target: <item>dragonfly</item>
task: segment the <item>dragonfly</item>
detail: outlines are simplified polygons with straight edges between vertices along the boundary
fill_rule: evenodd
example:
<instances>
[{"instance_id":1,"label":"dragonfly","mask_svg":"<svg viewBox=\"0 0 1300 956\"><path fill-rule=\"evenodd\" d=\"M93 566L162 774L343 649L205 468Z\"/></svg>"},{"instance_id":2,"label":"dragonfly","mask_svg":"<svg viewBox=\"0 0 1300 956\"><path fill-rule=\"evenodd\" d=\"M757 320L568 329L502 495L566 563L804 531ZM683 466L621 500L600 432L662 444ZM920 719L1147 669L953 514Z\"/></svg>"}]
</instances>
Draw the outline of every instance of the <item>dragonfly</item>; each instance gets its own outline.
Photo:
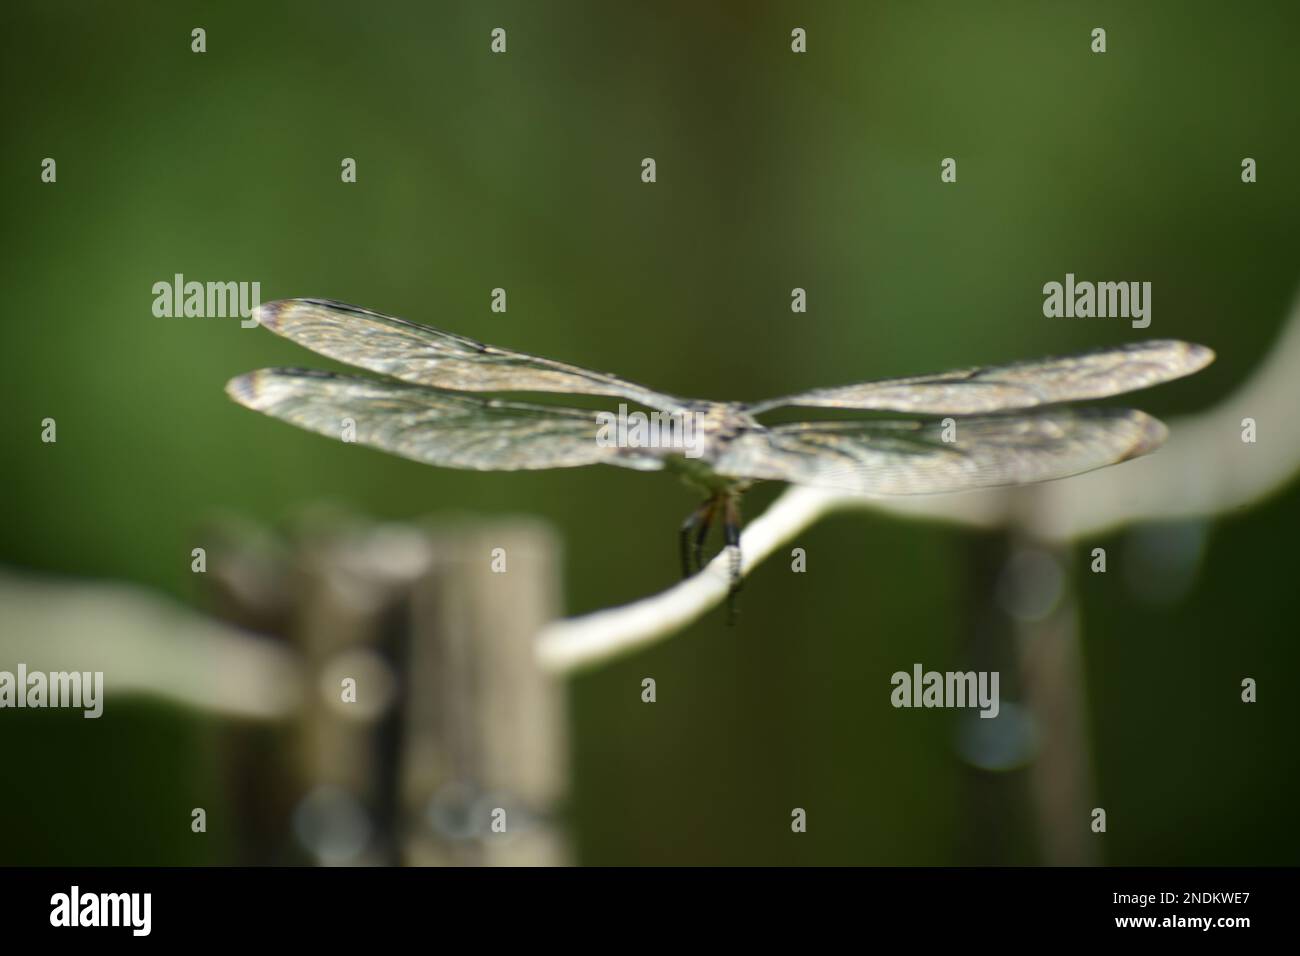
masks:
<instances>
[{"instance_id":1,"label":"dragonfly","mask_svg":"<svg viewBox=\"0 0 1300 956\"><path fill-rule=\"evenodd\" d=\"M757 482L775 481L871 496L934 494L1061 479L1148 454L1168 437L1163 423L1141 411L1127 408L1069 407L1067 403L1105 398L1184 377L1209 365L1215 354L1204 346L1176 340L1149 340L1069 356L815 389L753 403L708 401L668 395L618 376L490 345L462 336L336 301L299 298L261 304L256 312L260 325L316 353L385 377L381 379L308 369L266 368L233 378L225 390L239 404L318 433L350 440L413 460L441 467L487 471L554 469L600 464L637 470L676 472L705 497L680 527L678 539L683 577L703 567L709 529L719 521L723 528L733 599L741 581L740 497ZM601 420L592 410L490 397L473 393L555 393L620 399L694 426L691 445L600 441ZM839 418L764 425L757 416L781 408L851 410L874 413L860 420Z\"/></svg>"}]
</instances>

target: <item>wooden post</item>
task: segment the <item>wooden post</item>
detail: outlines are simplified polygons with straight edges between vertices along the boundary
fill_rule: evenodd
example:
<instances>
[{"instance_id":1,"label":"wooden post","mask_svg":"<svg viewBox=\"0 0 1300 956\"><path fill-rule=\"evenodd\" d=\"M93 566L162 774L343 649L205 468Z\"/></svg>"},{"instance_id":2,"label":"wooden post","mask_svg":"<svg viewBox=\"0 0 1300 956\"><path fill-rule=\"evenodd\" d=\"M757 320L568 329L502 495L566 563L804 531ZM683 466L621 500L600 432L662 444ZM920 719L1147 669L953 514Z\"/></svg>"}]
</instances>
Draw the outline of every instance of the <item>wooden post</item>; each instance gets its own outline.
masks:
<instances>
[{"instance_id":1,"label":"wooden post","mask_svg":"<svg viewBox=\"0 0 1300 956\"><path fill-rule=\"evenodd\" d=\"M333 519L295 535L275 576L290 596L281 623L302 657L308 693L296 718L297 748L288 760L297 794L290 824L312 859L325 864L554 865L570 862L567 840L556 817L567 794L567 739L562 685L536 666L531 638L560 608L560 550L556 537L540 522L526 519L429 525L370 525ZM220 582L250 578L238 566L258 562L264 575L266 550L240 556L237 549L222 554ZM257 616L226 586L221 603L236 620Z\"/></svg>"},{"instance_id":2,"label":"wooden post","mask_svg":"<svg viewBox=\"0 0 1300 956\"><path fill-rule=\"evenodd\" d=\"M560 550L555 536L540 522L516 520L438 530L432 537L434 561L423 587L414 596L415 631L410 651L402 791L408 829L403 836L407 862L417 864L561 865L571 861L556 815L567 795L568 757L562 684L537 668L532 637L559 612Z\"/></svg>"}]
</instances>

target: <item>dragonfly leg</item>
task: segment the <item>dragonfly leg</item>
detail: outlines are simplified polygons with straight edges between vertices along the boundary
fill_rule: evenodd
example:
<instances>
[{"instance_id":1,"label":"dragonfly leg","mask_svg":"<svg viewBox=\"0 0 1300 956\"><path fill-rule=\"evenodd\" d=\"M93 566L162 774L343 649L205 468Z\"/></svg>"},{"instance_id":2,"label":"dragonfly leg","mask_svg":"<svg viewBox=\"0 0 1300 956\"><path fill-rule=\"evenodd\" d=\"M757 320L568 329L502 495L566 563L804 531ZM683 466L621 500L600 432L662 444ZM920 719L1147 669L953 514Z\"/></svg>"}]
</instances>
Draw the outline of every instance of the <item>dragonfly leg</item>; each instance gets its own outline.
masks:
<instances>
[{"instance_id":1,"label":"dragonfly leg","mask_svg":"<svg viewBox=\"0 0 1300 956\"><path fill-rule=\"evenodd\" d=\"M740 523L739 504L737 496L729 495L724 503L724 526L726 546L730 561L730 584L727 596L728 623L734 623L738 614L737 597L742 585L742 576L741 553L739 543Z\"/></svg>"},{"instance_id":2,"label":"dragonfly leg","mask_svg":"<svg viewBox=\"0 0 1300 956\"><path fill-rule=\"evenodd\" d=\"M679 546L683 578L689 577L700 567L703 544L712 520L715 503L715 499L709 499L699 505L682 524L679 534ZM696 535L692 541L692 532Z\"/></svg>"},{"instance_id":3,"label":"dragonfly leg","mask_svg":"<svg viewBox=\"0 0 1300 956\"><path fill-rule=\"evenodd\" d=\"M704 549L709 531L717 511L718 500L716 497L710 499L701 506L702 513L700 521L695 534L692 550L692 558L696 572L703 569L704 563Z\"/></svg>"}]
</instances>

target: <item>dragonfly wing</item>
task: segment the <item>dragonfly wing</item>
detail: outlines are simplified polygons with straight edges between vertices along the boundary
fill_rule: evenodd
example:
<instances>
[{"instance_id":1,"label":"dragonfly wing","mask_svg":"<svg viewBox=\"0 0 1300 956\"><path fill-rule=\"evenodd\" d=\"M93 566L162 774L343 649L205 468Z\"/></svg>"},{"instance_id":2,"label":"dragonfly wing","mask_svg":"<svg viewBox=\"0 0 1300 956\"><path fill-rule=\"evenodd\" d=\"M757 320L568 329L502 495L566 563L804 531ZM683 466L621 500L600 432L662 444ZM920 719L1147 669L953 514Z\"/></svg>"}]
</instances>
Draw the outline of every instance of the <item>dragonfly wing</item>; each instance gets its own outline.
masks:
<instances>
[{"instance_id":1,"label":"dragonfly wing","mask_svg":"<svg viewBox=\"0 0 1300 956\"><path fill-rule=\"evenodd\" d=\"M681 407L682 401L614 376L535 356L487 345L472 339L342 303L325 300L287 299L260 305L257 314L260 325L311 350L338 361L420 385L467 392L554 392L615 396L663 410Z\"/></svg>"},{"instance_id":2,"label":"dragonfly wing","mask_svg":"<svg viewBox=\"0 0 1300 956\"><path fill-rule=\"evenodd\" d=\"M900 421L798 423L747 433L735 440L713 464L715 471L730 477L774 480L876 495L931 494L1063 478L1140 456L1160 446L1167 434L1162 423L1140 411L1124 409L1053 409L1022 415L1000 415L956 420L947 433L942 421Z\"/></svg>"},{"instance_id":3,"label":"dragonfly wing","mask_svg":"<svg viewBox=\"0 0 1300 956\"><path fill-rule=\"evenodd\" d=\"M355 442L425 463L445 467L480 470L528 470L571 467L602 463L642 470L658 470L663 464L652 450L614 447L597 441L599 426L594 412L472 397L416 386L309 370L265 369L239 376L227 384L226 392L238 403L311 431L342 439L347 419L353 422Z\"/></svg>"},{"instance_id":4,"label":"dragonfly wing","mask_svg":"<svg viewBox=\"0 0 1300 956\"><path fill-rule=\"evenodd\" d=\"M756 413L783 406L820 407L891 411L921 414L973 415L1104 397L1145 388L1194 373L1212 362L1215 353L1203 346L1175 340L1154 340L1066 357L1022 362L1001 366L979 367L938 374L819 389L757 403L748 410Z\"/></svg>"}]
</instances>

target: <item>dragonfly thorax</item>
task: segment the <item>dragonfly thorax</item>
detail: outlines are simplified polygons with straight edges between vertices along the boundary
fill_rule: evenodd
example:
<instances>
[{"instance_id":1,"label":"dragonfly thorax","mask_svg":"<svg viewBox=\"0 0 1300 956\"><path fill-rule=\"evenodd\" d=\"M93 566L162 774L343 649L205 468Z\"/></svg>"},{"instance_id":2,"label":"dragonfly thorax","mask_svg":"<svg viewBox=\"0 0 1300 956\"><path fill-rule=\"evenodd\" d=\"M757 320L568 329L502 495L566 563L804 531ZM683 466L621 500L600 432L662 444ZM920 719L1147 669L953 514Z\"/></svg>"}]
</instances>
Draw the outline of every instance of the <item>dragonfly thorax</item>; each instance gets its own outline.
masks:
<instances>
[{"instance_id":1,"label":"dragonfly thorax","mask_svg":"<svg viewBox=\"0 0 1300 956\"><path fill-rule=\"evenodd\" d=\"M723 456L731 444L748 433L767 431L747 410L747 406L741 403L696 402L682 409L678 414L689 421L690 449L689 453L667 455L663 460L666 467L678 473L691 485L711 493L741 490L753 482L717 474L713 467Z\"/></svg>"},{"instance_id":2,"label":"dragonfly thorax","mask_svg":"<svg viewBox=\"0 0 1300 956\"><path fill-rule=\"evenodd\" d=\"M749 430L762 430L763 426L746 410L747 406L742 403L718 403L710 402L697 404L688 409L687 414L694 416L696 429L699 434L718 441L728 441Z\"/></svg>"}]
</instances>

